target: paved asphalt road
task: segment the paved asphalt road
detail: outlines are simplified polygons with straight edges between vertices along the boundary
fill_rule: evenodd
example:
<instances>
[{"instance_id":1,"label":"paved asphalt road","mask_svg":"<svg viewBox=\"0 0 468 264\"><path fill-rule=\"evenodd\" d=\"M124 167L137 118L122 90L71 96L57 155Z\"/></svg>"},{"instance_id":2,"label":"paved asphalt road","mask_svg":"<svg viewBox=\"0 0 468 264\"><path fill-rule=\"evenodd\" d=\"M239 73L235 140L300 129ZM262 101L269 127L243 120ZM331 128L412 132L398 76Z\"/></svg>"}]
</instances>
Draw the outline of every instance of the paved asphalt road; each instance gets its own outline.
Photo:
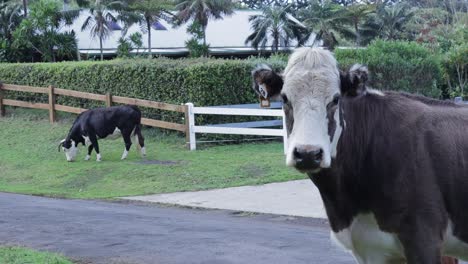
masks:
<instances>
[{"instance_id":1,"label":"paved asphalt road","mask_svg":"<svg viewBox=\"0 0 468 264\"><path fill-rule=\"evenodd\" d=\"M152 263L208 263L256 263L286 263L349 264L354 263L350 255L344 252L330 241L327 224L321 220L268 215L248 215L219 210L203 210L168 207L129 202L111 202L55 199L14 194L0 193L0 245L21 245L37 249L58 252L82 263Z\"/></svg>"}]
</instances>

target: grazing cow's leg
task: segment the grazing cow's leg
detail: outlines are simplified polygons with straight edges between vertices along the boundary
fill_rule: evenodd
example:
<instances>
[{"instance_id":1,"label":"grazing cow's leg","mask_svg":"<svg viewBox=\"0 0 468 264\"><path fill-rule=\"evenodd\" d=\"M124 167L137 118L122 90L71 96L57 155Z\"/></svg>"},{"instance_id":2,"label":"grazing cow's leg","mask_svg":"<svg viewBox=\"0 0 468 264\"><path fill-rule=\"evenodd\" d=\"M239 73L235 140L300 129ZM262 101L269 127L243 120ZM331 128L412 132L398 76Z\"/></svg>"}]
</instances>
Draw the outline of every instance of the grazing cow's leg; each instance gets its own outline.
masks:
<instances>
[{"instance_id":1,"label":"grazing cow's leg","mask_svg":"<svg viewBox=\"0 0 468 264\"><path fill-rule=\"evenodd\" d=\"M135 138L136 138L138 143L141 148L140 150L141 154L143 157L146 156L146 151L144 142L144 138L141 132L141 125L139 124L137 124L135 128Z\"/></svg>"},{"instance_id":2,"label":"grazing cow's leg","mask_svg":"<svg viewBox=\"0 0 468 264\"><path fill-rule=\"evenodd\" d=\"M93 145L91 143L88 147L88 152L85 158L86 161L90 160L91 154L93 149Z\"/></svg>"},{"instance_id":3,"label":"grazing cow's leg","mask_svg":"<svg viewBox=\"0 0 468 264\"><path fill-rule=\"evenodd\" d=\"M96 161L101 161L102 159L99 149L98 141L97 138L96 134L92 133L90 133L89 137L92 145L95 150L97 154L97 157Z\"/></svg>"},{"instance_id":4,"label":"grazing cow's leg","mask_svg":"<svg viewBox=\"0 0 468 264\"><path fill-rule=\"evenodd\" d=\"M416 221L417 224L412 225L410 228L406 229L405 233L399 235L400 240L404 248L406 258L408 264L441 264L442 262L441 250L442 240L441 236L437 234L442 234L442 232L439 232L433 228L435 227L420 221Z\"/></svg>"},{"instance_id":5,"label":"grazing cow's leg","mask_svg":"<svg viewBox=\"0 0 468 264\"><path fill-rule=\"evenodd\" d=\"M124 130L126 131L122 131L122 136L124 140L125 144L125 148L121 158L123 160L127 158L128 154L129 151L132 144L131 139L131 129L130 131Z\"/></svg>"}]
</instances>

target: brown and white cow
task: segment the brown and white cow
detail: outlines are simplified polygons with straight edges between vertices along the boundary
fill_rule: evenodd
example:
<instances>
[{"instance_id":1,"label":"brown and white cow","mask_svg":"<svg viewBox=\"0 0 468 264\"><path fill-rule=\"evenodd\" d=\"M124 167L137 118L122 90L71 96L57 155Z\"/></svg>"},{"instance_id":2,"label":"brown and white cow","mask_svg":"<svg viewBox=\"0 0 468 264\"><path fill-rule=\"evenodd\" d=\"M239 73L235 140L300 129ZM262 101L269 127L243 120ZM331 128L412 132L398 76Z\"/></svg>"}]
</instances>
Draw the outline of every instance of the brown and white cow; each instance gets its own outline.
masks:
<instances>
[{"instance_id":1,"label":"brown and white cow","mask_svg":"<svg viewBox=\"0 0 468 264\"><path fill-rule=\"evenodd\" d=\"M264 88L269 97L282 97L284 104L289 142L286 160L287 164L307 174L318 188L325 206L332 231L332 236L354 255L358 263L426 263L441 263L441 256L446 255L468 260L468 107L404 93L375 91L367 88L366 83L368 72L366 67L357 64L345 73L339 73L336 61L331 52L318 48L301 48L292 53L282 77L264 65L253 71L254 89Z\"/></svg>"}]
</instances>

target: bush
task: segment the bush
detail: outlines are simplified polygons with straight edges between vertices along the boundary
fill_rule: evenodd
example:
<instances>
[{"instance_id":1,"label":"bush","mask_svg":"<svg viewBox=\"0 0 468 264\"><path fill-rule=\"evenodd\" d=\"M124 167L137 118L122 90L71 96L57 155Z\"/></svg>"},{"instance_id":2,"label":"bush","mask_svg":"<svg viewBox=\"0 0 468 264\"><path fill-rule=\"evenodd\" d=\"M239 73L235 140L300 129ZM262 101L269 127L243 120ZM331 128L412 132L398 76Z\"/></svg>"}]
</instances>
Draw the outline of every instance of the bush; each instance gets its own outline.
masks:
<instances>
[{"instance_id":1,"label":"bush","mask_svg":"<svg viewBox=\"0 0 468 264\"><path fill-rule=\"evenodd\" d=\"M340 63L341 67L346 68L355 63L359 63L367 65L369 69L371 78L370 83L374 88L382 90L397 90L421 94L432 97L439 98L442 96L443 86L442 70L441 63L439 56L435 55L429 50L414 42L388 41L379 40L374 42L365 49L345 49L335 50L336 57Z\"/></svg>"},{"instance_id":2,"label":"bush","mask_svg":"<svg viewBox=\"0 0 468 264\"><path fill-rule=\"evenodd\" d=\"M60 88L103 94L109 92L113 95L131 97L176 104L191 102L196 106L207 106L250 103L258 103L257 97L251 88L250 73L256 62L245 60L233 60L211 59L206 58L173 60L161 58L162 59L132 59L97 62L86 61L78 62L45 63L25 64L0 64L0 81L6 83L45 87L51 85ZM96 102L84 99L58 96L56 103L85 108L103 106L103 102ZM183 115L166 111L159 111L143 109L146 116L161 120L180 123ZM197 116L197 124L208 123L237 122L241 120L255 120L250 118L215 116ZM26 101L47 102L48 96L28 93L7 93L8 98L18 98Z\"/></svg>"},{"instance_id":3,"label":"bush","mask_svg":"<svg viewBox=\"0 0 468 264\"><path fill-rule=\"evenodd\" d=\"M457 46L452 47L446 54L444 61L445 78L446 78L448 84L450 95L451 97L460 96L466 98L466 93L468 86L468 44L464 43L464 44Z\"/></svg>"},{"instance_id":4,"label":"bush","mask_svg":"<svg viewBox=\"0 0 468 264\"><path fill-rule=\"evenodd\" d=\"M198 106L207 106L252 103L258 103L257 97L251 88L251 70L259 63L269 63L276 71L281 71L286 65L285 56L276 55L269 59L254 58L247 60L233 60L202 58L173 60L164 58L154 59L120 59L111 61L97 62L86 61L80 62L45 63L27 64L0 64L0 81L7 83L45 87L52 84L56 87L100 94L110 93L114 95L178 104L191 102ZM435 97L440 97L441 72L439 60L424 48L414 43L376 41L368 49L350 50L336 50L336 55L341 66L345 68L355 63L363 63L369 66L372 86L378 89L393 90L400 90L419 93ZM57 103L88 108L104 104L99 102L58 96ZM181 115L162 111L153 111L145 110L148 116L162 120L181 122ZM236 122L249 119L234 117L219 117L205 118L199 117L196 123ZM31 101L47 101L47 95L17 93L9 96Z\"/></svg>"}]
</instances>

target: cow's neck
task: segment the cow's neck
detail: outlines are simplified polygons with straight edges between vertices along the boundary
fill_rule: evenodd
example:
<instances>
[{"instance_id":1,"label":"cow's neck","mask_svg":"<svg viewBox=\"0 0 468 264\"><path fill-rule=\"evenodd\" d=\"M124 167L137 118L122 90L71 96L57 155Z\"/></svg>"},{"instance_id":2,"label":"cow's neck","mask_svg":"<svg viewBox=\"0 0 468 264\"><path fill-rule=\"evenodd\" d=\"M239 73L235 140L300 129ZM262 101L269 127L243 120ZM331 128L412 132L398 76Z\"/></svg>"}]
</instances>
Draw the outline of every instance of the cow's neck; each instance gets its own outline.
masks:
<instances>
[{"instance_id":1,"label":"cow's neck","mask_svg":"<svg viewBox=\"0 0 468 264\"><path fill-rule=\"evenodd\" d=\"M70 130L68 135L67 138L67 139L75 141L78 146L78 143L83 143L84 141L83 137L82 136L82 132L80 126L75 123Z\"/></svg>"},{"instance_id":2,"label":"cow's neck","mask_svg":"<svg viewBox=\"0 0 468 264\"><path fill-rule=\"evenodd\" d=\"M341 100L340 104L339 119L343 121L344 126L338 142L337 153L336 157L332 161L332 167L329 169L323 169L319 173L308 175L318 188L321 194L327 213L333 231L337 232L349 226L353 218L359 213L363 213L369 211L367 187L364 187L365 183L366 157L367 149L369 145L369 137L368 133L372 130L373 125L367 115L372 114L372 108L365 104L366 97L360 98L350 98Z\"/></svg>"}]
</instances>

